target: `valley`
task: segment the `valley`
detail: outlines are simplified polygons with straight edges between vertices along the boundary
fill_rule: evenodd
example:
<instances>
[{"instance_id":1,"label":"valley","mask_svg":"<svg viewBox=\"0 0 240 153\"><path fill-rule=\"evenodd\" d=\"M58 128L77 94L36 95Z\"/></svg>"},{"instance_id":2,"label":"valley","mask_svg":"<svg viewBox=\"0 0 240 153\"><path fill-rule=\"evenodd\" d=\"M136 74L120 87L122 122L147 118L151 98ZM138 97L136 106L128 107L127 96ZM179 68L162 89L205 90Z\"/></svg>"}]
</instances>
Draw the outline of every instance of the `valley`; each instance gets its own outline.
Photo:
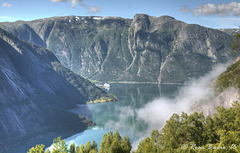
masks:
<instances>
[{"instance_id":1,"label":"valley","mask_svg":"<svg viewBox=\"0 0 240 153\"><path fill-rule=\"evenodd\" d=\"M136 148L140 139L149 135L152 130L163 127L167 119L174 113L197 111L212 114L217 106L224 103L224 98L229 100L225 106L230 107L232 102L239 99L239 91L233 89L236 96L230 99L228 95L233 92L230 87L236 84L235 88L239 88L238 72L239 62L238 60L224 72L226 68L216 73L214 69L221 64L232 63L238 54L230 53L234 30L213 29L194 24L188 24L169 16L156 17L143 14L136 14L132 19L116 17L82 16L68 16L47 18L30 21L0 22L0 106L0 139L0 153L24 153L35 143L50 145L53 138L61 135L68 140L68 144L73 141L77 141L78 145L86 143L84 139L96 131L100 132L91 138L96 139L99 145L103 132L119 130L121 134L128 134ZM99 82L108 83L108 90L102 89L92 82ZM201 80L211 72L215 73L206 81ZM215 100L217 95L220 101ZM219 92L211 94L215 90ZM98 125L93 128L87 128Z\"/></svg>"}]
</instances>

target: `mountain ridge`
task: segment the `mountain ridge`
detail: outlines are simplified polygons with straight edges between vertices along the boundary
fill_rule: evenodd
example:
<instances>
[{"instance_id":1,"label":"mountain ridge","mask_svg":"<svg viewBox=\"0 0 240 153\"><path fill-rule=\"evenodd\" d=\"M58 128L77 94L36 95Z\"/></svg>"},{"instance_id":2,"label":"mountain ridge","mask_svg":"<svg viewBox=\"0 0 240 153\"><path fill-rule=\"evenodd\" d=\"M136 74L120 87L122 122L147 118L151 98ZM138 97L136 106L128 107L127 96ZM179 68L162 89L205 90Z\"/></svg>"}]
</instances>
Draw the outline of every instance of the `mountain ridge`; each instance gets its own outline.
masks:
<instances>
[{"instance_id":1,"label":"mountain ridge","mask_svg":"<svg viewBox=\"0 0 240 153\"><path fill-rule=\"evenodd\" d=\"M152 17L145 14L136 14L133 19L126 19L118 17L103 17L91 16L85 17L73 16L57 17L30 21L7 23L0 23L1 27L17 36L19 38L45 47L54 53L62 64L75 72L93 80L108 81L128 81L170 83L182 83L193 77L198 77L208 72L217 63L225 62L232 56L229 52L230 44L232 40L232 36L224 32L214 29L207 28L194 24L188 24L177 20L170 16Z\"/></svg>"}]
</instances>

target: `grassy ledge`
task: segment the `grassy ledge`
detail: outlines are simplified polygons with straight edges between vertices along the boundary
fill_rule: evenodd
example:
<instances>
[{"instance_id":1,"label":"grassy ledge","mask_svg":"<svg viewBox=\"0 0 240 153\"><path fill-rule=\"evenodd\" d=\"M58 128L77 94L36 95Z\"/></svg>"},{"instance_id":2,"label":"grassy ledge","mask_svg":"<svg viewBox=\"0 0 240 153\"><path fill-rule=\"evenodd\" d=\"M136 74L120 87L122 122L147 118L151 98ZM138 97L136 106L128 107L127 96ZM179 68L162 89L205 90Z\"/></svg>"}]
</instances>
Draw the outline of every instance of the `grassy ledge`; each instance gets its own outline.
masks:
<instances>
[{"instance_id":1,"label":"grassy ledge","mask_svg":"<svg viewBox=\"0 0 240 153\"><path fill-rule=\"evenodd\" d=\"M103 96L98 99L88 101L87 104L100 103L110 102L114 102L118 100L117 96L113 95L110 95L106 97L104 96Z\"/></svg>"}]
</instances>

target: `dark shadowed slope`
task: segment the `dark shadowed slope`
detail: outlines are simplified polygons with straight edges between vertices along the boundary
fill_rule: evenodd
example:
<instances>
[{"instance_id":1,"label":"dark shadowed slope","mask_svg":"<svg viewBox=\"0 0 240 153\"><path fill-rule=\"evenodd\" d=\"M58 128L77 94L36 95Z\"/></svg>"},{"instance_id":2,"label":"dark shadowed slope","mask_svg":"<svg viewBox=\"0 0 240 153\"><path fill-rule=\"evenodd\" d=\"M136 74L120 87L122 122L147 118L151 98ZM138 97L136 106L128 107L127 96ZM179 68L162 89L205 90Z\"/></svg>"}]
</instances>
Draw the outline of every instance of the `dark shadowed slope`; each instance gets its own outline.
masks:
<instances>
[{"instance_id":1,"label":"dark shadowed slope","mask_svg":"<svg viewBox=\"0 0 240 153\"><path fill-rule=\"evenodd\" d=\"M84 122L84 118L80 118L76 115L69 112L67 110L74 107L77 104L85 103L89 99L95 99L108 94L106 93L87 80L75 74L62 66L54 55L49 51L43 48L20 40L11 34L1 29L0 30L0 141L0 153L4 152L9 148L39 135L53 132L78 130L79 132L93 122Z\"/></svg>"}]
</instances>

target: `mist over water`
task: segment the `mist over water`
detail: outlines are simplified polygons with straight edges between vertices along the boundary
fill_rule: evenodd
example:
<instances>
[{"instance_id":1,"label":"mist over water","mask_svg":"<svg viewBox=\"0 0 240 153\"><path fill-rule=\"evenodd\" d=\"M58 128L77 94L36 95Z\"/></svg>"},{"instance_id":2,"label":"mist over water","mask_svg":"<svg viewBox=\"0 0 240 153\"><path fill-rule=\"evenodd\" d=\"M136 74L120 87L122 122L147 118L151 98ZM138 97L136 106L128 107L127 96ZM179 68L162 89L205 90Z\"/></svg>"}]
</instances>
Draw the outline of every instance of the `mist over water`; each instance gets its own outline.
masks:
<instances>
[{"instance_id":1,"label":"mist over water","mask_svg":"<svg viewBox=\"0 0 240 153\"><path fill-rule=\"evenodd\" d=\"M185 85L180 88L178 93L176 97L174 99L170 99L163 97L157 98L153 100L154 101L148 103L142 108L137 110L137 115L139 120L142 120L148 124L151 130L157 127L161 128L162 122L164 122L171 117L173 113L180 113L183 111L188 113L191 111L190 108L193 103L200 99L206 99L208 98L206 97L213 96L213 92L211 88L211 86L213 83L214 79L226 70L226 69L229 64L220 64L216 66L215 66L212 71L205 75L197 79L193 79L185 83Z\"/></svg>"},{"instance_id":2,"label":"mist over water","mask_svg":"<svg viewBox=\"0 0 240 153\"><path fill-rule=\"evenodd\" d=\"M171 98L162 96L158 97L147 103L141 107L136 109L136 108L128 106L120 107L116 108L119 113L119 120L115 121L113 120L109 120L104 124L105 129L122 129L131 131L132 134L139 137L139 139L133 142L133 146L135 149L141 139L147 136L149 136L152 130L162 128L167 120L171 117L173 113L181 114L182 110L187 113L191 112L190 108L193 103L201 99L208 98L209 96L213 96L213 91L211 90L211 86L213 83L214 79L226 70L226 69L229 64L219 64L214 67L212 71L205 75L197 79L193 79L185 83L185 85L180 88L177 93L172 93L177 95L173 98ZM146 128L143 133L136 133L136 126L130 126L124 123L131 118L135 118L135 123L145 125Z\"/></svg>"},{"instance_id":3,"label":"mist over water","mask_svg":"<svg viewBox=\"0 0 240 153\"><path fill-rule=\"evenodd\" d=\"M193 79L185 83L184 86L170 85L158 85L140 84L136 85L122 84L112 84L109 92L118 96L119 101L112 103L92 104L87 106L92 113L91 118L98 124L97 128L88 130L80 134L68 139L68 143L73 142L79 145L79 143L85 143L94 139L99 146L104 132L119 130L121 135L129 135L134 149L136 148L140 140L150 135L152 130L162 128L167 120L171 117L173 113L181 114L182 111L189 113L191 105L196 101L213 95L211 88L211 85L216 77L226 70L226 69L229 64L219 64L214 67L213 70L204 76L197 79ZM81 112L81 108L79 111L74 110L77 113Z\"/></svg>"},{"instance_id":4,"label":"mist over water","mask_svg":"<svg viewBox=\"0 0 240 153\"><path fill-rule=\"evenodd\" d=\"M74 134L74 135L66 139L69 147L73 141L76 145L85 144L89 141L95 140L99 147L102 140L102 136L109 131L119 130L121 136L126 135L130 136L133 149L137 147L140 140L150 135L153 129L161 129L173 113L181 114L182 111L186 112L190 112L190 108L193 103L199 99L206 98L212 96L210 86L215 78L225 70L228 64L224 65L218 65L210 72L203 77L186 82L184 86L176 85L139 84L111 84L109 92L112 94L117 95L119 100L117 102L109 103L104 103L85 105L79 105L79 107L70 111L79 114L84 115L90 118L99 125L96 127L90 128L81 133L76 133L72 131L64 133L54 133L51 135L44 136L38 140L35 140L23 146L19 146L9 153L14 153L16 152L23 153L27 151L36 144L52 144L52 139L62 135L64 137L68 135Z\"/></svg>"}]
</instances>

